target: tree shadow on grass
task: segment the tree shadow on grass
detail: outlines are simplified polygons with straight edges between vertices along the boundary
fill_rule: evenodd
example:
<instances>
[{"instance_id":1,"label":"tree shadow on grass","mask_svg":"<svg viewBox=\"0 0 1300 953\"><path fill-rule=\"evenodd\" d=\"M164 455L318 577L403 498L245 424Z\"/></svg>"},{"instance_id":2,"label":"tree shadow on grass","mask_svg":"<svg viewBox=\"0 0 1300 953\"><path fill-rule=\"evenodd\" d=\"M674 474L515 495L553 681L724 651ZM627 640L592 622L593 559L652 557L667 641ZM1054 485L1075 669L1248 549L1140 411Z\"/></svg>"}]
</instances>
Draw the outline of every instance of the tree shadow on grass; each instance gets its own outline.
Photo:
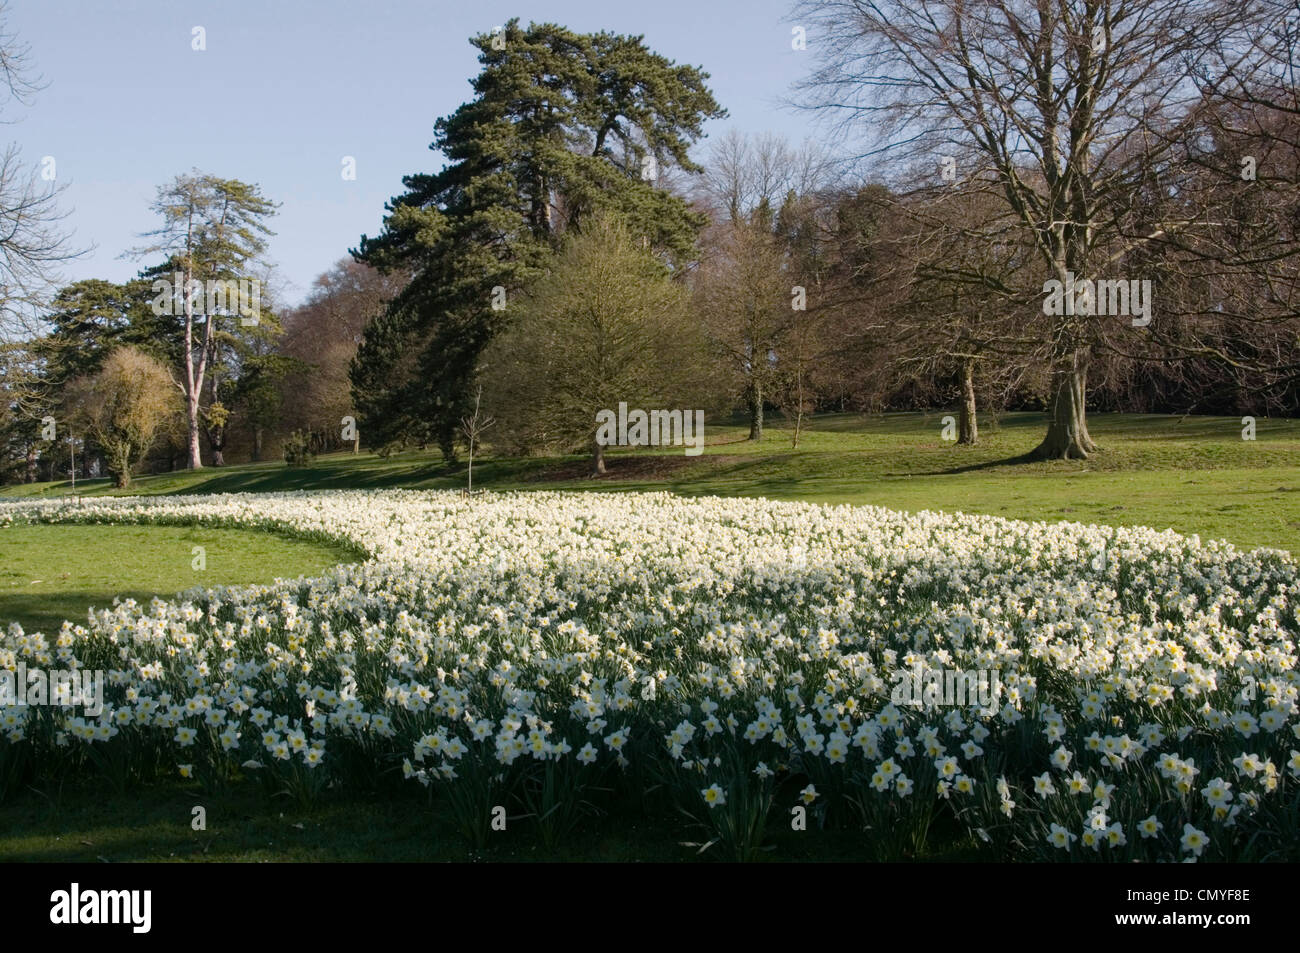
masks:
<instances>
[{"instance_id":1,"label":"tree shadow on grass","mask_svg":"<svg viewBox=\"0 0 1300 953\"><path fill-rule=\"evenodd\" d=\"M11 591L0 590L0 629L7 628L11 622L17 621L27 633L41 632L47 635L57 633L65 620L82 625L87 624L87 611L92 607L99 611L112 608L114 599L133 599L145 606L156 596L166 599L174 597L181 589L171 592L139 591L98 591L61 589L53 592Z\"/></svg>"},{"instance_id":2,"label":"tree shadow on grass","mask_svg":"<svg viewBox=\"0 0 1300 953\"><path fill-rule=\"evenodd\" d=\"M913 471L905 473L889 473L883 475L888 477L942 476L984 471L1007 467L1013 467L1050 462L1032 452L1026 453L1006 458L992 460L943 469L924 471Z\"/></svg>"}]
</instances>

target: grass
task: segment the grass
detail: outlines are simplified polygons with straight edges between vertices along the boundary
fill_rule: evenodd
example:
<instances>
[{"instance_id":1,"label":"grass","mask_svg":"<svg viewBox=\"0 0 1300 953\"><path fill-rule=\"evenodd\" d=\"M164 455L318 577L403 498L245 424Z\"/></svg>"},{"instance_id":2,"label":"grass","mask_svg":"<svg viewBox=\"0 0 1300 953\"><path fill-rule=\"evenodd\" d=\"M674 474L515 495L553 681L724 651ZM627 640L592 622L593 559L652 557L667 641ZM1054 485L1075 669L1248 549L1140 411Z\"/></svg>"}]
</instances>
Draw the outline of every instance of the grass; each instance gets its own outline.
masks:
<instances>
[{"instance_id":1,"label":"grass","mask_svg":"<svg viewBox=\"0 0 1300 953\"><path fill-rule=\"evenodd\" d=\"M963 511L1023 519L1149 526L1228 540L1240 546L1292 549L1300 529L1300 419L1258 419L1256 441L1243 440L1240 418L1100 414L1090 417L1090 429L1102 450L1086 461L1023 462L1041 437L1045 424L1042 414L1018 413L981 421L981 444L966 448L940 439L942 412L864 416L844 413L813 418L797 449L792 449L786 421L772 421L764 441L750 442L740 421L707 426L705 454L692 458L673 448L612 451L606 478L587 480L585 457L485 458L475 466L475 486L494 489L665 490L688 495L756 496L837 504L871 504L902 510ZM291 469L278 462L142 476L131 491L143 494L239 492L382 487L455 488L465 485L464 466L446 467L435 452L410 451L387 456L345 453L323 456L311 468ZM12 486L3 492L14 497L60 495L69 491L66 482ZM97 495L119 492L104 480L78 483L78 494Z\"/></svg>"},{"instance_id":2,"label":"grass","mask_svg":"<svg viewBox=\"0 0 1300 953\"><path fill-rule=\"evenodd\" d=\"M64 618L84 622L89 607L108 608L116 597L147 601L155 595L169 597L192 587L272 582L276 576L292 578L355 559L355 554L346 548L259 531L195 526L156 526L39 524L0 527L0 627L17 620L27 631L57 632ZM196 570L194 547L203 547L206 566Z\"/></svg>"}]
</instances>

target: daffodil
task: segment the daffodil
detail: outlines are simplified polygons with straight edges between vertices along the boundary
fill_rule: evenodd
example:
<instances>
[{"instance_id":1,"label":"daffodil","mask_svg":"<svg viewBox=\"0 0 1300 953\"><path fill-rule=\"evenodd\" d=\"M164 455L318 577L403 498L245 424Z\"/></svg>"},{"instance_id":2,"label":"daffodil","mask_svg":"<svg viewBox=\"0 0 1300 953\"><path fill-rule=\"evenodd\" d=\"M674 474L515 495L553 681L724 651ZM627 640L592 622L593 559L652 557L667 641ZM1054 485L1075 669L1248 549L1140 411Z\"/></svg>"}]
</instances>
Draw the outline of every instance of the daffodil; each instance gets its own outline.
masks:
<instances>
[{"instance_id":1,"label":"daffodil","mask_svg":"<svg viewBox=\"0 0 1300 953\"><path fill-rule=\"evenodd\" d=\"M1078 836L1074 834L1067 829L1056 823L1051 823L1048 835L1048 840L1054 847L1062 849L1068 849L1073 841L1078 840Z\"/></svg>"},{"instance_id":2,"label":"daffodil","mask_svg":"<svg viewBox=\"0 0 1300 953\"><path fill-rule=\"evenodd\" d=\"M1138 822L1138 828L1141 835L1144 839L1155 838L1163 829L1163 825L1154 814Z\"/></svg>"},{"instance_id":3,"label":"daffodil","mask_svg":"<svg viewBox=\"0 0 1300 953\"><path fill-rule=\"evenodd\" d=\"M1184 827L1181 843L1182 849L1200 857L1202 852L1209 842L1208 836L1188 822Z\"/></svg>"}]
</instances>

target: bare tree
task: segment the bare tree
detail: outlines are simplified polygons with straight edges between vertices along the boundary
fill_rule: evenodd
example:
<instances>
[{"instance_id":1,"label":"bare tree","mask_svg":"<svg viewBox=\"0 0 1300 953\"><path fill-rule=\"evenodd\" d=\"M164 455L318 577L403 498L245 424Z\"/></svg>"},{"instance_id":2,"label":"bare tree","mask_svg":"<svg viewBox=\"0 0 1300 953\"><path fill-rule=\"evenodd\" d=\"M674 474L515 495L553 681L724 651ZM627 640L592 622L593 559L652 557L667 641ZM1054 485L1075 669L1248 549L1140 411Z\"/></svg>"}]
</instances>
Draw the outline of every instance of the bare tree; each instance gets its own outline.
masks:
<instances>
[{"instance_id":1,"label":"bare tree","mask_svg":"<svg viewBox=\"0 0 1300 953\"><path fill-rule=\"evenodd\" d=\"M468 447L467 493L472 493L472 475L475 450L479 445L483 434L495 424L495 418L485 415L481 411L482 384L476 388L473 414L461 419L462 431L466 438Z\"/></svg>"},{"instance_id":2,"label":"bare tree","mask_svg":"<svg viewBox=\"0 0 1300 953\"><path fill-rule=\"evenodd\" d=\"M742 391L750 425L749 440L762 440L765 402L773 397L777 379L777 355L792 325L792 290L797 283L791 279L784 251L773 227L773 213L764 202L743 221L723 225L712 231L710 246L696 273L694 304L714 349Z\"/></svg>"},{"instance_id":3,"label":"bare tree","mask_svg":"<svg viewBox=\"0 0 1300 953\"><path fill-rule=\"evenodd\" d=\"M909 281L907 293L892 311L887 338L891 361L903 374L925 375L933 382L955 377L959 391L958 444L978 443L977 393L996 396L1000 405L1022 380L1027 364L1044 358L1048 339L1034 316L1041 306L1034 248L999 195L982 188L947 185L934 194L891 203L893 229L880 243Z\"/></svg>"},{"instance_id":4,"label":"bare tree","mask_svg":"<svg viewBox=\"0 0 1300 953\"><path fill-rule=\"evenodd\" d=\"M696 200L710 209L716 223L742 224L761 204L773 209L778 208L790 192L803 196L835 187L839 179L841 162L823 145L811 139L795 147L784 137L774 133L748 134L732 129L722 136L712 148L706 161L704 177L696 184Z\"/></svg>"},{"instance_id":5,"label":"bare tree","mask_svg":"<svg viewBox=\"0 0 1300 953\"><path fill-rule=\"evenodd\" d=\"M0 341L28 337L35 331L41 310L48 301L51 290L61 282L57 271L62 264L85 253L72 250L60 224L67 214L59 210L58 200L65 187L57 184L57 170L50 156L37 168L24 165L17 144L9 144L0 155ZM14 103L26 107L42 86L30 67L30 49L4 26L8 18L7 4L0 3L0 110Z\"/></svg>"},{"instance_id":6,"label":"bare tree","mask_svg":"<svg viewBox=\"0 0 1300 953\"><path fill-rule=\"evenodd\" d=\"M793 425L791 436L791 449L797 449L804 429L805 418L816 410L817 389L815 376L819 366L818 359L824 349L820 334L822 330L815 311L799 310L792 313L777 367L771 397L776 406Z\"/></svg>"},{"instance_id":7,"label":"bare tree","mask_svg":"<svg viewBox=\"0 0 1300 953\"><path fill-rule=\"evenodd\" d=\"M816 220L820 197L830 197L839 180L840 163L823 144L808 139L798 147L775 133L745 134L733 129L724 135L711 150L694 199L709 211L712 222L702 237L702 255L695 277L695 306L721 359L742 394L750 422L750 440L762 440L765 403L773 402L785 413L794 413L796 443L804 414L814 405L811 371L819 362L818 319L828 312L807 302L815 276L805 267L812 256L799 256L785 231L803 228L806 248L814 247L826 237L815 233L824 225ZM798 219L798 226L780 222L781 215ZM778 353L783 342L793 345L787 354ZM792 302L796 286L801 288L799 303Z\"/></svg>"},{"instance_id":8,"label":"bare tree","mask_svg":"<svg viewBox=\"0 0 1300 953\"><path fill-rule=\"evenodd\" d=\"M324 451L335 448L343 416L356 416L348 370L368 323L384 312L384 306L404 288L410 275L400 271L384 272L344 258L316 278L305 303L284 316L285 333L278 343L278 352L294 361L295 367L286 374L281 410L283 431L302 430L310 432Z\"/></svg>"},{"instance_id":9,"label":"bare tree","mask_svg":"<svg viewBox=\"0 0 1300 953\"><path fill-rule=\"evenodd\" d=\"M1193 78L1208 58L1207 45L1213 37L1225 48L1247 42L1268 13L1264 0L840 0L802 0L797 14L819 34L820 67L800 86L804 104L839 118L844 133L870 128L870 153L926 161L937 175L944 164L972 181L991 177L1035 245L1047 276L1066 285L1127 264L1143 243L1195 226L1194 217L1155 222L1146 234L1123 235L1117 223L1133 197L1135 172L1170 159L1171 144L1153 131L1176 122L1198 95ZM1051 406L1047 432L1035 454L1045 458L1083 458L1096 448L1087 430L1085 399L1091 351L1105 319L1087 313L1051 317Z\"/></svg>"}]
</instances>

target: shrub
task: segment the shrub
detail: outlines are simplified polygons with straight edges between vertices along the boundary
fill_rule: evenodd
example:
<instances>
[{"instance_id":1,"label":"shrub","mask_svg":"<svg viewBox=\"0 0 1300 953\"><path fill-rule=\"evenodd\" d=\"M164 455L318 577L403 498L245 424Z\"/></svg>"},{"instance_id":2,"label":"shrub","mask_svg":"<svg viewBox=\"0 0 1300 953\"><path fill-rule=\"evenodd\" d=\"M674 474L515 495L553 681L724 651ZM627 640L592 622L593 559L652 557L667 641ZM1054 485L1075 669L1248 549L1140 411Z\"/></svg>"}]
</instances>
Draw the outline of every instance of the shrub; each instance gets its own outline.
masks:
<instances>
[{"instance_id":1,"label":"shrub","mask_svg":"<svg viewBox=\"0 0 1300 953\"><path fill-rule=\"evenodd\" d=\"M310 434L301 430L295 430L286 437L283 443L283 454L287 465L292 468L309 467L314 459L314 453Z\"/></svg>"}]
</instances>

